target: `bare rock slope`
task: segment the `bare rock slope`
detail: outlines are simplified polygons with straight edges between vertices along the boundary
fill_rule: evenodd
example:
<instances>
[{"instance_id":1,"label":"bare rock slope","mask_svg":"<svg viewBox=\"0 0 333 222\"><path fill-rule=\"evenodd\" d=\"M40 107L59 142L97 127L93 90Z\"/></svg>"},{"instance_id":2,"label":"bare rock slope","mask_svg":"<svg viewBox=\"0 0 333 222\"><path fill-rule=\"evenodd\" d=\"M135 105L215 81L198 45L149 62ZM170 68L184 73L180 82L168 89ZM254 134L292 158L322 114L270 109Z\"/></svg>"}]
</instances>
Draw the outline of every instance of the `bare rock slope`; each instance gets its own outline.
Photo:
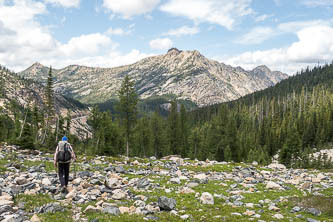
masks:
<instances>
[{"instance_id":1,"label":"bare rock slope","mask_svg":"<svg viewBox=\"0 0 333 222\"><path fill-rule=\"evenodd\" d=\"M174 48L169 50L167 54L146 58L130 65L113 68L97 68L73 65L58 70L54 70L53 73L56 79L55 86L58 91L86 103L104 102L115 97L123 79L127 74L136 81L136 88L141 98L148 98L152 96L161 96L172 95L179 99L190 100L199 106L208 105L233 100L250 93L267 88L288 77L288 75L277 71L271 71L267 66L260 66L250 71L246 71L240 67L234 67L208 59L197 51L181 51ZM47 76L48 68L36 62L30 67L19 74L27 78L45 82Z\"/></svg>"}]
</instances>

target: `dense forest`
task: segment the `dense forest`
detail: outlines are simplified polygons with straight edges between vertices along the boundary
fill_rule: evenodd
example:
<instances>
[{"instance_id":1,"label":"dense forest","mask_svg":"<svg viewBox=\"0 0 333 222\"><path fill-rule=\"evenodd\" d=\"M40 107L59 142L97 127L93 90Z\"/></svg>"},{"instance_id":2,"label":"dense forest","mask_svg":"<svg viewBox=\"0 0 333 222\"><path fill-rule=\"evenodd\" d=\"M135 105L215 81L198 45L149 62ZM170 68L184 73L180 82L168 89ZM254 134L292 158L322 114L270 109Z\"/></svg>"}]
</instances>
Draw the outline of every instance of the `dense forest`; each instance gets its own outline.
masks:
<instances>
[{"instance_id":1,"label":"dense forest","mask_svg":"<svg viewBox=\"0 0 333 222\"><path fill-rule=\"evenodd\" d=\"M13 111L14 115L9 115L4 112L0 111L0 141L6 141L20 145L24 147L51 149L56 145L55 134L67 134L78 151L89 154L108 155L152 156L160 157L171 154L176 154L194 159L215 159L219 161L226 161L247 162L256 161L262 164L269 163L274 155L278 154L280 162L289 167L332 167L331 161L325 156L319 156L315 162L311 156L312 153L324 148L332 148L333 138L333 64L304 70L272 87L246 96L234 101L202 108L192 111L186 111L185 105L175 100L171 101L171 106L167 116L162 116L158 110L152 114L147 112L137 112L140 102L134 89L134 83L126 76L119 92L119 101L111 111L101 111L97 105L92 108L89 122L92 132L92 137L82 141L69 134L70 117L57 117L58 123L55 130L45 131L40 130L47 128L48 124L54 122L55 116L52 110L52 75L50 70L49 80L46 89L46 105L44 110L32 109L25 112ZM45 141L36 139L40 137L40 132L48 133ZM3 79L0 79L1 89L5 89ZM6 94L0 92L0 99Z\"/></svg>"}]
</instances>

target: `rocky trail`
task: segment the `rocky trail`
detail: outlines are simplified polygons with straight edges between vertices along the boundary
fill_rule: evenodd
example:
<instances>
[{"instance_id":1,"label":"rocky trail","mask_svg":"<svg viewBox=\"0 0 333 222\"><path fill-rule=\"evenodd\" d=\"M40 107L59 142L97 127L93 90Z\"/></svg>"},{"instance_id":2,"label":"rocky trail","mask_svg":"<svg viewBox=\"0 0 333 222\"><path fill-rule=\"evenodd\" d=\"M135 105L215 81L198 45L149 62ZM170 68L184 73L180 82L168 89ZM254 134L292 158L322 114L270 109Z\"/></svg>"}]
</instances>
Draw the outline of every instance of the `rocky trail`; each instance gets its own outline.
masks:
<instances>
[{"instance_id":1,"label":"rocky trail","mask_svg":"<svg viewBox=\"0 0 333 222\"><path fill-rule=\"evenodd\" d=\"M139 158L79 156L78 161L71 168L69 193L58 192L59 183L56 172L53 166L52 155L30 150L19 150L16 146L0 146L0 220L9 222L38 221L139 221L305 221L313 222L318 221L333 221L333 171L327 171L299 169L288 169L283 165L276 163L265 166L259 166L255 161L251 164L188 160L175 156L169 156L160 160L153 157L146 159Z\"/></svg>"}]
</instances>

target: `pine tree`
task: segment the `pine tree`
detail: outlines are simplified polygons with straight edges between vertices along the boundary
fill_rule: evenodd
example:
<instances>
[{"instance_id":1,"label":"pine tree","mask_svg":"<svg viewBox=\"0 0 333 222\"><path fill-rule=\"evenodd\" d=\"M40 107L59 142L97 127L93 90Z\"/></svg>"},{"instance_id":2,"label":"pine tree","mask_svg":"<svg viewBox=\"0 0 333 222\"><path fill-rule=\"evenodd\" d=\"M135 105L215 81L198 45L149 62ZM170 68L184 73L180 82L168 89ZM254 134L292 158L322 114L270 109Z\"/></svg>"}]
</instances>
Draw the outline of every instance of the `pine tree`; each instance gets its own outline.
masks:
<instances>
[{"instance_id":1,"label":"pine tree","mask_svg":"<svg viewBox=\"0 0 333 222\"><path fill-rule=\"evenodd\" d=\"M184 104L181 105L180 114L180 141L181 153L183 157L184 157L188 156L188 145L189 129L186 110Z\"/></svg>"},{"instance_id":2,"label":"pine tree","mask_svg":"<svg viewBox=\"0 0 333 222\"><path fill-rule=\"evenodd\" d=\"M176 102L175 100L171 102L171 109L168 118L168 136L170 144L169 143L171 155L172 154L181 154L180 147L180 124L178 112L178 107L177 100Z\"/></svg>"},{"instance_id":3,"label":"pine tree","mask_svg":"<svg viewBox=\"0 0 333 222\"><path fill-rule=\"evenodd\" d=\"M48 75L47 83L46 88L45 98L46 110L46 123L44 127L44 133L42 141L42 144L44 144L46 139L47 135L50 135L50 129L49 129L55 113L54 102L54 96L53 83L52 68L50 67ZM50 141L48 141L48 144L55 144ZM49 137L48 140L51 140Z\"/></svg>"},{"instance_id":4,"label":"pine tree","mask_svg":"<svg viewBox=\"0 0 333 222\"><path fill-rule=\"evenodd\" d=\"M119 100L119 104L117 105L117 109L120 114L122 121L122 123L125 129L126 143L126 155L128 158L129 154L129 141L131 134L132 129L137 119L137 109L138 97L135 90L134 86L134 82L131 81L128 75L126 75L124 80L119 91L118 90Z\"/></svg>"},{"instance_id":5,"label":"pine tree","mask_svg":"<svg viewBox=\"0 0 333 222\"><path fill-rule=\"evenodd\" d=\"M159 158L161 157L169 151L167 151L166 142L166 137L165 128L163 124L163 121L158 112L154 112L154 113L150 121L151 135L151 140L154 156Z\"/></svg>"}]
</instances>

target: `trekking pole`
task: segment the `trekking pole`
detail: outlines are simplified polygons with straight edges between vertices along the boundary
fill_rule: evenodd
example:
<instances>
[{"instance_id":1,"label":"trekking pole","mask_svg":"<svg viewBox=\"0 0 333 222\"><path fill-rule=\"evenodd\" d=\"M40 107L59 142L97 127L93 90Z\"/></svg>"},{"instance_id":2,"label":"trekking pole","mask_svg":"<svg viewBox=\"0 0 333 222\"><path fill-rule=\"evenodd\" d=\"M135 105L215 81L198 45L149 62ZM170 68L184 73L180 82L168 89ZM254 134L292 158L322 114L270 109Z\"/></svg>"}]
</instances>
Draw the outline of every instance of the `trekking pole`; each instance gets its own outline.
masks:
<instances>
[{"instance_id":1,"label":"trekking pole","mask_svg":"<svg viewBox=\"0 0 333 222\"><path fill-rule=\"evenodd\" d=\"M74 171L74 179L76 179L76 173L75 160L73 161Z\"/></svg>"}]
</instances>

